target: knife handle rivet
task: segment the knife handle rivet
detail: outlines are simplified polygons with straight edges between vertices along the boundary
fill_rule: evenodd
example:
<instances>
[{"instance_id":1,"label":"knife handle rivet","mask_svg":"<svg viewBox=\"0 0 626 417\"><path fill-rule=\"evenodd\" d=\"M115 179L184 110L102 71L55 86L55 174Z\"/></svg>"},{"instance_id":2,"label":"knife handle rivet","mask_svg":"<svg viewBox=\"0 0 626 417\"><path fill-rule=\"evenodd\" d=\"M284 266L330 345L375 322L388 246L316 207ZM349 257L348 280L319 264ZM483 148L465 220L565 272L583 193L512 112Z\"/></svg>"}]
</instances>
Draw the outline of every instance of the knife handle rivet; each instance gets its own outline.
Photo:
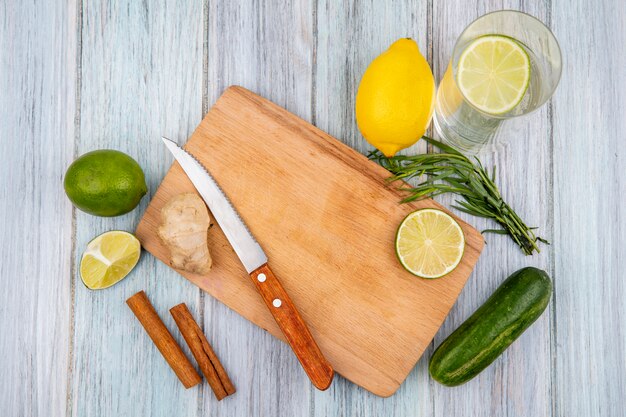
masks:
<instances>
[{"instance_id":1,"label":"knife handle rivet","mask_svg":"<svg viewBox=\"0 0 626 417\"><path fill-rule=\"evenodd\" d=\"M281 300L277 298L278 299L274 299L272 303L274 307L278 308L279 307L282 305L282 301Z\"/></svg>"},{"instance_id":2,"label":"knife handle rivet","mask_svg":"<svg viewBox=\"0 0 626 417\"><path fill-rule=\"evenodd\" d=\"M266 275L264 273L260 273L257 277L258 281L261 282L265 282L266 280Z\"/></svg>"}]
</instances>

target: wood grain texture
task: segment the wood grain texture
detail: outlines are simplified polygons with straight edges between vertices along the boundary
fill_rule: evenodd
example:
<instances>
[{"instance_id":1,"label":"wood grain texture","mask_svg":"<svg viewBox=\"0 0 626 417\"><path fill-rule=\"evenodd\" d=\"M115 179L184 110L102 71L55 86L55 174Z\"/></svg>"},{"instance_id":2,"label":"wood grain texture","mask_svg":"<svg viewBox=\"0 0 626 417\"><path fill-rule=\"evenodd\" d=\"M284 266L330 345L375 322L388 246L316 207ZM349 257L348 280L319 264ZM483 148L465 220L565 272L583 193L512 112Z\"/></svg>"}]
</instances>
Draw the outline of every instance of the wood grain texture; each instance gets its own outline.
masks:
<instances>
[{"instance_id":1,"label":"wood grain texture","mask_svg":"<svg viewBox=\"0 0 626 417\"><path fill-rule=\"evenodd\" d=\"M279 0L255 1L231 1L209 0L207 5L206 112L229 85L241 85L253 90L306 120L311 119L311 99L314 34L315 0L303 0L287 2ZM209 339L214 341L215 350L226 354L219 356L225 363L238 390L236 395L216 405L208 402L204 403L203 410L214 416L242 417L260 415L310 416L313 388L290 348L211 297L205 297L204 323ZM205 387L203 398L210 398L213 394Z\"/></svg>"},{"instance_id":2,"label":"wood grain texture","mask_svg":"<svg viewBox=\"0 0 626 417\"><path fill-rule=\"evenodd\" d=\"M484 417L497 415L518 416L547 416L551 414L552 364L551 313L555 304L551 303L546 312L499 358L476 378L464 385L451 390L432 381L429 388L434 415L471 415ZM538 227L538 234L552 241L552 143L549 107L545 106L537 112L504 125L496 151L484 151L479 158L488 167L497 166L496 181L505 199L529 225ZM554 246L541 245L542 252L531 257L524 255L508 236L487 234L484 253L454 308L435 339L435 347L474 312L512 272L526 266L534 266L547 271L554 278L553 261ZM515 9L525 11L550 25L548 4L541 2L522 3L515 1L492 2L476 1L457 3L433 0L433 68L436 79L440 81L447 67L456 40L464 28L481 15L498 9ZM480 230L494 228L495 223L463 214L459 215ZM448 206L454 202L453 196L443 196L438 200Z\"/></svg>"},{"instance_id":3,"label":"wood grain texture","mask_svg":"<svg viewBox=\"0 0 626 417\"><path fill-rule=\"evenodd\" d=\"M202 330L193 317L185 303L180 303L169 310L175 321L177 326L196 360L200 369L214 393L218 401L222 400L226 396L234 394L236 390L224 368L205 336Z\"/></svg>"},{"instance_id":4,"label":"wood grain texture","mask_svg":"<svg viewBox=\"0 0 626 417\"><path fill-rule=\"evenodd\" d=\"M562 80L554 99L554 171L555 311L556 325L552 335L555 340L554 363L554 415L626 416L626 286L624 273L626 232L626 153L624 145L626 122L626 57L623 52L626 39L626 5L620 1L606 1L594 4L580 2L570 7L554 2L552 10L553 27L565 56ZM586 381L589 386L583 393L576 388L579 381ZM575 28L574 21L585 22L583 26Z\"/></svg>"},{"instance_id":5,"label":"wood grain texture","mask_svg":"<svg viewBox=\"0 0 626 417\"><path fill-rule=\"evenodd\" d=\"M421 51L429 59L431 51L430 32L430 2L413 0L385 1L356 1L340 2L329 0L320 0L317 5L315 63L313 118L315 125L362 153L366 153L373 148L360 136L355 119L354 108L357 89L362 75L371 61L399 38L409 36L416 40ZM421 360L394 395L386 399L379 398L343 379L337 378L327 393L315 393L314 415L320 417L336 414L339 409L345 415L373 416L388 415L429 415L431 411L430 396L426 392L429 382L426 361ZM401 153L426 152L426 146L419 142Z\"/></svg>"},{"instance_id":6,"label":"wood grain texture","mask_svg":"<svg viewBox=\"0 0 626 417\"><path fill-rule=\"evenodd\" d=\"M201 377L196 371L157 313L144 291L140 291L125 301L132 311L148 335L152 340L185 388L189 389L202 381Z\"/></svg>"},{"instance_id":7,"label":"wood grain texture","mask_svg":"<svg viewBox=\"0 0 626 417\"><path fill-rule=\"evenodd\" d=\"M149 191L137 209L126 215L114 218L98 218L77 211L76 220L76 256L73 262L77 265L87 243L98 234L113 229L132 231L158 183L166 171L169 161L160 139L162 135L173 137L188 135L202 117L202 80L203 32L202 3L195 1L186 2L170 0L143 2L129 1L85 1L82 10L82 39L80 101L80 133L76 143L77 155L99 148L110 148L122 151L136 159L144 170ZM140 290L147 291L155 308L189 358L190 353L168 312L170 307L183 301L191 302L200 298L198 290L182 281L144 252L137 267L125 280L106 290L89 292L76 274L74 344L70 406L73 416L92 416L147 415L154 416L193 415L197 412L199 389L185 390L125 304L125 300Z\"/></svg>"},{"instance_id":8,"label":"wood grain texture","mask_svg":"<svg viewBox=\"0 0 626 417\"><path fill-rule=\"evenodd\" d=\"M67 372L71 346L69 342L72 303L70 279L72 267L72 208L63 191L62 182L64 169L71 162L73 154L76 83L77 25L74 1L50 1L43 4L32 2L4 2L0 7L0 143L4 157L0 170L0 262L0 411L5 416L65 416L69 376Z\"/></svg>"},{"instance_id":9,"label":"wood grain texture","mask_svg":"<svg viewBox=\"0 0 626 417\"><path fill-rule=\"evenodd\" d=\"M5 185L0 188L0 332L11 337L0 337L0 407L7 415L60 417L125 415L292 416L439 416L458 415L625 416L626 337L621 243L626 239L623 134L626 95L624 5L620 0L595 2L550 0L542 1L489 0L446 2L441 0L347 1L167 1L144 2L5 2L0 8L0 43L3 52L0 67L0 140L8 157L0 169ZM487 236L487 245L476 270L436 340L437 344L480 305L507 274L526 264L544 268L554 277L556 292L549 312L474 382L451 390L431 382L426 369L430 348L395 395L382 400L338 376L327 392L315 392L288 347L210 297L206 297L152 257L144 255L136 271L124 282L92 296L74 276L75 296L71 297L70 275L88 239L110 228L133 230L148 199L131 215L102 221L77 212L74 225L60 183L72 156L97 148L118 148L139 159L153 193L172 160L157 140L162 135L179 139L188 137L210 105L231 83L249 87L362 152L368 151L355 126L352 110L358 80L369 62L399 36L414 36L440 79L457 35L472 19L488 11L505 8L522 9L551 24L564 52L564 75L551 106L520 120L506 147L482 158L499 166L498 182L513 207L553 242L538 256L522 257L506 237ZM217 404L207 384L184 393L164 362L147 375L145 368L160 361L156 348L147 356L135 353L150 347L122 300L146 287L171 330L174 322L164 316L167 308L184 300L200 321L238 388L238 393ZM77 240L75 257L71 259L72 229ZM479 229L488 223L462 216ZM81 127L74 141L74 116ZM421 143L408 152L426 150ZM72 330L72 308L78 329ZM29 302L15 302L26 294Z\"/></svg>"},{"instance_id":10,"label":"wood grain texture","mask_svg":"<svg viewBox=\"0 0 626 417\"><path fill-rule=\"evenodd\" d=\"M269 266L265 264L251 273L250 276L263 300L281 331L286 341L290 346L314 386L318 389L324 391L330 386L334 376L334 370L323 354L305 322L288 294Z\"/></svg>"},{"instance_id":11,"label":"wood grain texture","mask_svg":"<svg viewBox=\"0 0 626 417\"><path fill-rule=\"evenodd\" d=\"M398 224L412 211L422 208L443 208L430 199L399 206L401 194L396 187L385 186L387 171L325 133L272 103L240 87L229 87L212 108L184 147L209 169L260 244L326 357L338 373L380 396L389 396L398 388L436 332L462 288L480 253L483 243L481 235L465 223L460 223L467 240L464 255L456 269L441 280L419 280L409 273L398 263L393 244ZM215 223L209 245L216 266L204 276L178 271L184 276L245 317L282 339L282 334L219 227ZM156 234L161 221L160 210L174 195L195 190L177 162L165 178L147 209L136 231L143 247L169 265L170 254Z\"/></svg>"}]
</instances>

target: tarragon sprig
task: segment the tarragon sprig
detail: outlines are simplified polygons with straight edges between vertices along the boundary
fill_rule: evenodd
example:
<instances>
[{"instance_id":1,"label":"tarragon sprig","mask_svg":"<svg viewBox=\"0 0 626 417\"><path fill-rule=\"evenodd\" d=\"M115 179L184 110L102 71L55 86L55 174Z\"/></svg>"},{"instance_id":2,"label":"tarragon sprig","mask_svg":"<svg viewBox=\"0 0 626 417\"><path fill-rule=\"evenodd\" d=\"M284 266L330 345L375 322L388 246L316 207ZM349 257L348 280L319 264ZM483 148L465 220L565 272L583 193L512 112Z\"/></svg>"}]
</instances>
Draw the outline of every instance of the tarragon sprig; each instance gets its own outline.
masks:
<instances>
[{"instance_id":1,"label":"tarragon sprig","mask_svg":"<svg viewBox=\"0 0 626 417\"><path fill-rule=\"evenodd\" d=\"M423 137L427 142L440 149L442 153L429 153L410 156L398 155L388 158L378 151L373 151L367 156L394 174L388 181L405 180L426 176L424 180L415 186L400 187L409 194L401 202L408 202L447 193L453 193L461 197L453 207L459 210L475 216L492 219L500 225L503 229L486 229L483 233L508 234L519 246L526 255L532 255L535 251L540 252L537 242L549 243L548 241L535 235L534 228L528 227L519 216L503 199L495 183L495 165L490 175L477 157L473 161L454 148L431 138Z\"/></svg>"}]
</instances>

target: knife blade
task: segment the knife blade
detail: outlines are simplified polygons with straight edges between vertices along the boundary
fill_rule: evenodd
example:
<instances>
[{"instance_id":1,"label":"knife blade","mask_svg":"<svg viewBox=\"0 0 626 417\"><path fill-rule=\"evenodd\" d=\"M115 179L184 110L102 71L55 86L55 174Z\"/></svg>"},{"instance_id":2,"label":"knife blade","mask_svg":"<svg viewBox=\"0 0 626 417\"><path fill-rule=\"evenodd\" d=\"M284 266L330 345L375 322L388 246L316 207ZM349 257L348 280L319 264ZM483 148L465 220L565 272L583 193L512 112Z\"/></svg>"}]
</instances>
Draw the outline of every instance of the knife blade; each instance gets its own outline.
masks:
<instances>
[{"instance_id":1,"label":"knife blade","mask_svg":"<svg viewBox=\"0 0 626 417\"><path fill-rule=\"evenodd\" d=\"M181 166L201 196L207 204L216 220L248 273L252 272L267 262L267 256L250 232L230 201L204 166L194 157L171 140L163 137L162 140Z\"/></svg>"},{"instance_id":2,"label":"knife blade","mask_svg":"<svg viewBox=\"0 0 626 417\"><path fill-rule=\"evenodd\" d=\"M206 168L191 154L163 136L163 141L180 165L206 203L214 217L250 276L260 294L302 366L314 385L321 390L328 389L334 376L333 368L325 358L292 301L267 263L268 258L226 195Z\"/></svg>"}]
</instances>

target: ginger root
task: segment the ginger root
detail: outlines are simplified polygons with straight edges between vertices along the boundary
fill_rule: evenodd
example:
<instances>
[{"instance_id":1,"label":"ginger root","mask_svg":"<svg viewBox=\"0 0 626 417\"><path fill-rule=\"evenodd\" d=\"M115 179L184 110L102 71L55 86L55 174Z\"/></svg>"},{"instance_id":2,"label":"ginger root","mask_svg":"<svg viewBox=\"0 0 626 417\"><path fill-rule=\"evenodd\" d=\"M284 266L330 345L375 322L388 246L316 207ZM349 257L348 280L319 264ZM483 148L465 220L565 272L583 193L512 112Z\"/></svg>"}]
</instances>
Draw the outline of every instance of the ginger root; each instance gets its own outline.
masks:
<instances>
[{"instance_id":1,"label":"ginger root","mask_svg":"<svg viewBox=\"0 0 626 417\"><path fill-rule=\"evenodd\" d=\"M158 229L158 235L162 241L171 251L170 262L174 268L202 275L208 273L212 265L212 259L208 249L207 236L210 220L207 208L203 200L196 193L185 193L172 198L161 210L161 223Z\"/></svg>"}]
</instances>

